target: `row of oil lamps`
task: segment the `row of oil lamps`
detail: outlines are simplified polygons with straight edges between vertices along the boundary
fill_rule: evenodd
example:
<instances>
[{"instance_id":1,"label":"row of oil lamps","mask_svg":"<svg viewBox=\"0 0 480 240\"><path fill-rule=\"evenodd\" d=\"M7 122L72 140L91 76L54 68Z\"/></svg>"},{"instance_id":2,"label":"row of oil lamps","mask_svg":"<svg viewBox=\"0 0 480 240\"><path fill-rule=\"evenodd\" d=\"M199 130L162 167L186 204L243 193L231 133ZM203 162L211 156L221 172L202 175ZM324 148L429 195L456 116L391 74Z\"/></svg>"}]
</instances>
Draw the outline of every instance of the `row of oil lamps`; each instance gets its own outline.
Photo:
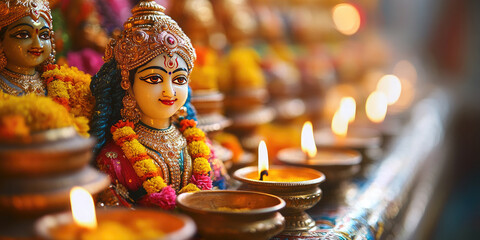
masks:
<instances>
[{"instance_id":1,"label":"row of oil lamps","mask_svg":"<svg viewBox=\"0 0 480 240\"><path fill-rule=\"evenodd\" d=\"M371 158L365 157L366 150L379 148L381 141L380 132L372 129L355 128L349 129L349 125L355 118L355 99L345 97L333 117L331 129L321 129L314 132L311 122L306 122L302 130L302 149L291 148L281 150L276 157L281 165L269 165L267 148L265 142L261 141L258 150L258 166L242 168L234 172L233 177L242 184L236 191L207 191L180 194L177 198L177 206L190 217L162 212L149 209L139 209L132 211L125 209L103 209L95 211L94 202L89 192L81 188L73 188L70 195L72 212L45 216L38 220L35 225L35 232L43 238L52 239L191 239L197 231L201 237L207 239L268 239L278 234L296 233L315 229L315 222L305 211L318 203L323 195L319 185L326 180L322 188L332 195L342 182L357 176L359 172ZM372 122L382 122L385 116L388 98L380 92L373 92L367 100L366 109Z\"/></svg>"},{"instance_id":2,"label":"row of oil lamps","mask_svg":"<svg viewBox=\"0 0 480 240\"><path fill-rule=\"evenodd\" d=\"M73 239L82 237L82 239L99 239L103 236L130 236L135 239L190 239L198 229L199 235L208 239L223 239L227 236L234 239L267 239L280 233L307 231L315 229L315 222L305 211L318 203L322 196L322 191L319 186L327 178L326 188L331 189L338 187L339 182L349 179L358 172L361 159L359 151L336 148L321 148L317 153L312 124L307 121L302 130L302 149L285 149L279 152L278 160L289 165L269 165L267 148L265 142L261 141L258 150L258 167L245 167L234 172L233 177L242 183L238 191L208 191L181 194L176 201L180 209L195 220L196 225L188 218L159 211L142 209L134 211L123 209L104 209L95 211L93 200L89 192L81 188L74 188L71 192L71 200L72 212L46 216L37 221L35 229L40 236L47 239ZM339 138L336 147L342 147L348 144L358 149L373 147L372 140L379 145L379 136L367 135ZM316 133L322 134L323 130ZM364 140L358 140L360 136Z\"/></svg>"}]
</instances>

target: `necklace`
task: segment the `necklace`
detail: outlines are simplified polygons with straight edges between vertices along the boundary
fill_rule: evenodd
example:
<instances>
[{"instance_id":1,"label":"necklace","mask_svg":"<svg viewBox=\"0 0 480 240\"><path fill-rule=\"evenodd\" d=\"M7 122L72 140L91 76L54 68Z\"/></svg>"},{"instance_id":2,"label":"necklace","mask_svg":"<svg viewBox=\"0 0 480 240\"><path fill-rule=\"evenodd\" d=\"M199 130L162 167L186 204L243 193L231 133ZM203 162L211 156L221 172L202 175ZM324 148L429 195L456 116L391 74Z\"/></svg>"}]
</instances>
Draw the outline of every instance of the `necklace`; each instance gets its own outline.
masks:
<instances>
[{"instance_id":1,"label":"necklace","mask_svg":"<svg viewBox=\"0 0 480 240\"><path fill-rule=\"evenodd\" d=\"M14 88L10 86L5 82L1 81L0 85L5 92L12 95L20 95L22 92L26 94L31 93L41 96L45 96L45 88L44 84L40 79L40 75L37 71L34 75L26 75L13 72L5 68L3 68L0 73L7 81L11 83L15 86L21 90L19 90Z\"/></svg>"},{"instance_id":2,"label":"necklace","mask_svg":"<svg viewBox=\"0 0 480 240\"><path fill-rule=\"evenodd\" d=\"M154 129L145 125L141 122L135 126L135 132L137 133L139 142L147 147L147 153L156 163L162 170L166 182L170 182L175 190L180 190L182 183L186 184L190 176L191 160L186 150L187 142L180 131L172 125L166 129ZM184 172L182 180L180 165L179 163L180 155L183 150ZM160 155L156 154L155 151L159 153ZM166 168L168 165L168 171Z\"/></svg>"}]
</instances>

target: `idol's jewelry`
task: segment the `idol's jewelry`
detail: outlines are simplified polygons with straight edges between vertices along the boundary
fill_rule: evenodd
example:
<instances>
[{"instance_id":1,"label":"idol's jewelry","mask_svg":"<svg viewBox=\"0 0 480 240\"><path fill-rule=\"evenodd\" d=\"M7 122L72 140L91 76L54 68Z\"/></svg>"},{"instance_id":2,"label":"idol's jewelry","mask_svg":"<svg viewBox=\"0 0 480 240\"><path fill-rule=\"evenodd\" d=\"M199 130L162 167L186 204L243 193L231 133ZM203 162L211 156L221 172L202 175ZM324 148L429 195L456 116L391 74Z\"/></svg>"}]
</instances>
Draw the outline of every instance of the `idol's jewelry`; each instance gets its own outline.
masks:
<instances>
[{"instance_id":1,"label":"idol's jewelry","mask_svg":"<svg viewBox=\"0 0 480 240\"><path fill-rule=\"evenodd\" d=\"M33 75L26 75L13 72L5 68L0 70L0 74L8 81L20 89L20 91L10 86L2 80L1 82L1 86L8 94L15 95L19 95L22 90L25 94L29 93L33 93L40 96L45 95L45 84L41 81L39 73L37 72Z\"/></svg>"},{"instance_id":2,"label":"idol's jewelry","mask_svg":"<svg viewBox=\"0 0 480 240\"><path fill-rule=\"evenodd\" d=\"M196 58L195 52L189 38L185 34L180 28L177 23L168 16L163 13L165 9L153 0L146 0L139 3L132 11L133 16L129 18L125 24L123 32L117 37L111 40L107 46L105 54L104 61L108 61L115 58L121 71L122 78L121 85L124 90L130 89L129 75L129 71L146 63L155 57L163 53L167 53L170 57L177 54L185 60L189 69L193 69L193 64Z\"/></svg>"},{"instance_id":3,"label":"idol's jewelry","mask_svg":"<svg viewBox=\"0 0 480 240\"><path fill-rule=\"evenodd\" d=\"M122 118L130 121L134 123L135 125L140 119L140 112L136 105L136 101L134 97L130 95L131 94L127 92L122 101L124 108L121 109L121 114Z\"/></svg>"}]
</instances>

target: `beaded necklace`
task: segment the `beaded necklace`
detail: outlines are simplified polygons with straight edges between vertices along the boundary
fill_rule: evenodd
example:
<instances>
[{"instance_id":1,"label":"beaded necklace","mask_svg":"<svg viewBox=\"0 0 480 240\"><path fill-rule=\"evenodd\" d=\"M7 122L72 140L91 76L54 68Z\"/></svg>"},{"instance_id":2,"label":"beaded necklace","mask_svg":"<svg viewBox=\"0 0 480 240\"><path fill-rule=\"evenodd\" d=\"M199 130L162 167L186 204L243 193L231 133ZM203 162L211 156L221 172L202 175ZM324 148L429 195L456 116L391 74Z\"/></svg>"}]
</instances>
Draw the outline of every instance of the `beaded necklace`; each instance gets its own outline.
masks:
<instances>
[{"instance_id":1,"label":"beaded necklace","mask_svg":"<svg viewBox=\"0 0 480 240\"><path fill-rule=\"evenodd\" d=\"M147 153L156 163L162 170L165 182L170 182L175 190L179 191L181 185L187 185L190 174L191 159L187 152L186 153L187 142L178 129L172 125L165 129L155 129L148 126L141 122L135 126L135 132L137 133L139 142L147 147ZM179 160L182 154L184 158L183 162ZM183 180L181 177L183 174Z\"/></svg>"},{"instance_id":2,"label":"beaded necklace","mask_svg":"<svg viewBox=\"0 0 480 240\"><path fill-rule=\"evenodd\" d=\"M12 95L20 95L22 92L26 94L30 93L34 93L40 96L45 96L45 84L41 81L39 73L37 72L33 75L26 75L13 72L5 68L3 68L0 73L4 78L6 80L21 90L18 90L8 85L6 82L2 81L1 80L0 85L5 92Z\"/></svg>"},{"instance_id":3,"label":"beaded necklace","mask_svg":"<svg viewBox=\"0 0 480 240\"><path fill-rule=\"evenodd\" d=\"M211 171L210 163L208 161L210 154L210 150L208 146L205 142L205 134L200 129L196 128L196 121L184 119L180 123L180 129L187 142L188 153L193 160L192 175L184 174L189 177L188 184L184 184L184 187L176 191L167 189L173 189L164 180L160 175L167 176L161 166L162 159L153 160L152 155L146 147L140 142L133 123L121 120L111 128L112 137L116 144L120 146L123 152L132 165L138 177L143 180L142 187L146 192L150 202L164 208L169 209L175 205L175 199L166 195L203 190L210 190L212 187L212 180L209 175ZM186 164L185 169L190 168ZM183 182L187 183L186 178ZM178 188L174 183L173 186Z\"/></svg>"}]
</instances>

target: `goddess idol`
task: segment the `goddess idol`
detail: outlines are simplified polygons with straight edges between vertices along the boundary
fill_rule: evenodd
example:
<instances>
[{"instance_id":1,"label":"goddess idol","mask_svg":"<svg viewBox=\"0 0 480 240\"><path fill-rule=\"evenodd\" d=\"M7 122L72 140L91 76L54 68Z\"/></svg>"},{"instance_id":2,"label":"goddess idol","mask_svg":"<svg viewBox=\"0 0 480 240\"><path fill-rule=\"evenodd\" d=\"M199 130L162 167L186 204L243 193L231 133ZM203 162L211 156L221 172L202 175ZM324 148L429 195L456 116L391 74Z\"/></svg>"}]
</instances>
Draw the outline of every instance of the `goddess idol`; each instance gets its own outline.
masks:
<instances>
[{"instance_id":1,"label":"goddess idol","mask_svg":"<svg viewBox=\"0 0 480 240\"><path fill-rule=\"evenodd\" d=\"M43 66L49 63L53 63L55 55L53 38L52 23L52 18L49 6L48 1L36 0L28 0L24 1L16 0L5 0L0 2L0 91L12 95L23 95L29 93L33 93L37 95L46 95L46 87L43 81L41 80L39 71L41 71Z\"/></svg>"},{"instance_id":2,"label":"goddess idol","mask_svg":"<svg viewBox=\"0 0 480 240\"><path fill-rule=\"evenodd\" d=\"M211 164L211 152L205 141L205 134L196 127L195 114L189 99L189 78L196 56L191 42L174 20L164 14L164 8L152 0L143 0L133 8L131 17L126 21L122 33L110 41L104 57L105 63L97 74L92 78L91 89L96 101L92 121L92 135L98 138L96 149L98 167L110 176L112 181L112 189L121 204L128 206L134 205L157 206L166 209L174 209L176 194L189 191L208 190L212 188Z\"/></svg>"}]
</instances>

